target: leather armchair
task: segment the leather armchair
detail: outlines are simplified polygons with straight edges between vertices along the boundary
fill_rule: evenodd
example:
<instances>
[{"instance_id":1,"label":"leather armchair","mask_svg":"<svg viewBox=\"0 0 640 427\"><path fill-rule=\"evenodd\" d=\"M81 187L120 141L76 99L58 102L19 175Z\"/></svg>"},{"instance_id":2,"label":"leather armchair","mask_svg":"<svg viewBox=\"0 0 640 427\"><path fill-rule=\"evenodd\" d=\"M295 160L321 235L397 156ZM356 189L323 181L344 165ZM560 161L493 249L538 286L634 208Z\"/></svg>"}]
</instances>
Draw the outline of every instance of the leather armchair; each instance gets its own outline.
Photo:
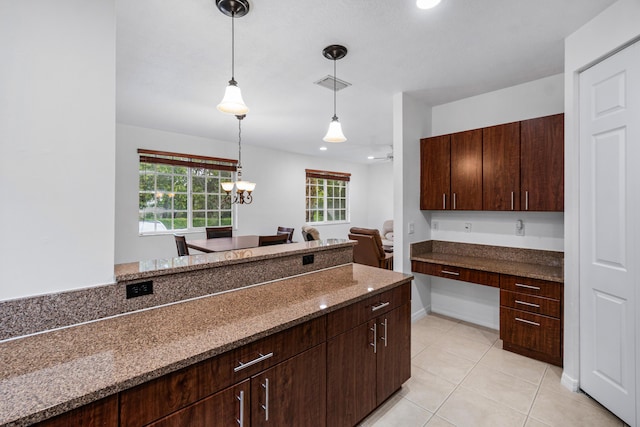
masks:
<instances>
[{"instance_id":1,"label":"leather armchair","mask_svg":"<svg viewBox=\"0 0 640 427\"><path fill-rule=\"evenodd\" d=\"M354 262L390 270L393 269L393 253L385 253L382 246L382 242L379 231L375 229L352 227L348 236L350 240L355 240L359 243L353 248Z\"/></svg>"}]
</instances>

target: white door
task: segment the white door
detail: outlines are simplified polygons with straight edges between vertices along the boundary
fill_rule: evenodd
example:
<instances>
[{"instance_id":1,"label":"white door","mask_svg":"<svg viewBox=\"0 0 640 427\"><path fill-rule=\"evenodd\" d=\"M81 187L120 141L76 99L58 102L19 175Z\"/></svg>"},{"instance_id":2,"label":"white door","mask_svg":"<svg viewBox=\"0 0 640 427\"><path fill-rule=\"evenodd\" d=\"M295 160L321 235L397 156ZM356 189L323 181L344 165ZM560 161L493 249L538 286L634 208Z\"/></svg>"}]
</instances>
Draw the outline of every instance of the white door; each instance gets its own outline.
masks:
<instances>
[{"instance_id":1,"label":"white door","mask_svg":"<svg viewBox=\"0 0 640 427\"><path fill-rule=\"evenodd\" d=\"M637 386L637 344L638 288L640 263L640 43L636 43L581 73L580 80L580 378L581 388L630 425L636 426Z\"/></svg>"}]
</instances>

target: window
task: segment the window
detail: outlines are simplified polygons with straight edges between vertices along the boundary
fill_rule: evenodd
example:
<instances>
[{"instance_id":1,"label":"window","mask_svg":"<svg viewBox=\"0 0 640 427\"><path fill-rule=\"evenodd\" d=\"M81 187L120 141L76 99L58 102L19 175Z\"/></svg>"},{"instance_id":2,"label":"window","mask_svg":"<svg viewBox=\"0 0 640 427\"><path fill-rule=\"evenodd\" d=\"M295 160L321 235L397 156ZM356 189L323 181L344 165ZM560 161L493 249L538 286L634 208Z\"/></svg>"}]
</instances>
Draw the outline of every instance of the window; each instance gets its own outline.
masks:
<instances>
[{"instance_id":1,"label":"window","mask_svg":"<svg viewBox=\"0 0 640 427\"><path fill-rule=\"evenodd\" d=\"M306 169L306 223L324 223L349 222L349 205L348 186L351 174L347 173L314 170Z\"/></svg>"},{"instance_id":2,"label":"window","mask_svg":"<svg viewBox=\"0 0 640 427\"><path fill-rule=\"evenodd\" d=\"M139 149L140 158L139 169L139 233L143 234L169 230L184 230L197 229L209 226L232 226L232 212L231 203L220 185L220 181L231 181L238 162L234 160Z\"/></svg>"}]
</instances>

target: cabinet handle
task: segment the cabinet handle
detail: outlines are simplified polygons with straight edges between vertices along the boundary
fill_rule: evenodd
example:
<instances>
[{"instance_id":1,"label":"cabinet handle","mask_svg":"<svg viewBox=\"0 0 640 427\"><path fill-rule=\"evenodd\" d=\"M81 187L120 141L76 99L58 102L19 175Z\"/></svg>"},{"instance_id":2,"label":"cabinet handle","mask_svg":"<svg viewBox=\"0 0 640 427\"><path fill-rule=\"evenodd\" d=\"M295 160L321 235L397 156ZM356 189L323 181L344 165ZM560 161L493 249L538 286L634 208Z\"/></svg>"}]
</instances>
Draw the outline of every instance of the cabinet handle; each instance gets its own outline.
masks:
<instances>
[{"instance_id":1,"label":"cabinet handle","mask_svg":"<svg viewBox=\"0 0 640 427\"><path fill-rule=\"evenodd\" d=\"M516 317L515 320L517 321L539 327L540 325L540 323L535 322L523 319Z\"/></svg>"},{"instance_id":2,"label":"cabinet handle","mask_svg":"<svg viewBox=\"0 0 640 427\"><path fill-rule=\"evenodd\" d=\"M269 417L269 379L265 377L265 383L261 385L265 390L265 404L261 405L265 412L265 421L268 421Z\"/></svg>"},{"instance_id":3,"label":"cabinet handle","mask_svg":"<svg viewBox=\"0 0 640 427\"><path fill-rule=\"evenodd\" d=\"M524 305L537 308L540 308L540 305L532 303L522 301L518 300L515 300L515 303L518 304Z\"/></svg>"},{"instance_id":4,"label":"cabinet handle","mask_svg":"<svg viewBox=\"0 0 640 427\"><path fill-rule=\"evenodd\" d=\"M243 427L244 425L244 391L240 391L240 395L236 396L240 403L239 402L240 407L239 414L239 419L236 419L237 423L238 423L239 427Z\"/></svg>"},{"instance_id":5,"label":"cabinet handle","mask_svg":"<svg viewBox=\"0 0 640 427\"><path fill-rule=\"evenodd\" d=\"M511 210L514 210L514 193L512 190L511 195Z\"/></svg>"},{"instance_id":6,"label":"cabinet handle","mask_svg":"<svg viewBox=\"0 0 640 427\"><path fill-rule=\"evenodd\" d=\"M539 287L528 285L517 283L515 283L515 286L518 287L530 289L536 290L540 290L540 287Z\"/></svg>"},{"instance_id":7,"label":"cabinet handle","mask_svg":"<svg viewBox=\"0 0 640 427\"><path fill-rule=\"evenodd\" d=\"M377 323L374 323L373 328L370 328L371 331L373 331L373 343L370 343L371 347L372 345L374 349L374 354L378 353L377 352Z\"/></svg>"},{"instance_id":8,"label":"cabinet handle","mask_svg":"<svg viewBox=\"0 0 640 427\"><path fill-rule=\"evenodd\" d=\"M456 210L456 193L453 193L453 209Z\"/></svg>"},{"instance_id":9,"label":"cabinet handle","mask_svg":"<svg viewBox=\"0 0 640 427\"><path fill-rule=\"evenodd\" d=\"M381 336L381 340L384 341L384 347L387 347L387 330L388 322L387 318L385 318L383 323L380 324L384 327L384 334L382 338Z\"/></svg>"},{"instance_id":10,"label":"cabinet handle","mask_svg":"<svg viewBox=\"0 0 640 427\"><path fill-rule=\"evenodd\" d=\"M234 368L234 372L237 372L248 367L261 362L273 356L273 352L264 355L262 353L258 353L259 357L251 361L246 363L241 362L240 361L238 366Z\"/></svg>"},{"instance_id":11,"label":"cabinet handle","mask_svg":"<svg viewBox=\"0 0 640 427\"><path fill-rule=\"evenodd\" d=\"M459 272L455 272L444 270L440 271L444 274L455 275L455 276L459 276L460 274Z\"/></svg>"},{"instance_id":12,"label":"cabinet handle","mask_svg":"<svg viewBox=\"0 0 640 427\"><path fill-rule=\"evenodd\" d=\"M446 210L446 195L447 194L443 193L443 208L441 209Z\"/></svg>"},{"instance_id":13,"label":"cabinet handle","mask_svg":"<svg viewBox=\"0 0 640 427\"><path fill-rule=\"evenodd\" d=\"M527 191L525 191L525 210L529 211L529 192Z\"/></svg>"},{"instance_id":14,"label":"cabinet handle","mask_svg":"<svg viewBox=\"0 0 640 427\"><path fill-rule=\"evenodd\" d=\"M371 307L371 311L373 312L385 307L389 305L390 303L388 300L387 302L381 303L377 305Z\"/></svg>"}]
</instances>

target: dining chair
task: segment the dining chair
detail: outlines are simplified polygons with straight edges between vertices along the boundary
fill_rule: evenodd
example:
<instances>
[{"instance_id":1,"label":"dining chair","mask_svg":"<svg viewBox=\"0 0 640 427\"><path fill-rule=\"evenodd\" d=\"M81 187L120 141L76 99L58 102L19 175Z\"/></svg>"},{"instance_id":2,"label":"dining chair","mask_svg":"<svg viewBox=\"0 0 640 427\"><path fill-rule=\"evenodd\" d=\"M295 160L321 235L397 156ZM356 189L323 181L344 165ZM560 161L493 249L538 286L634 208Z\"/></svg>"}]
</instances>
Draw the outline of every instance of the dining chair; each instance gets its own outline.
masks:
<instances>
[{"instance_id":1,"label":"dining chair","mask_svg":"<svg viewBox=\"0 0 640 427\"><path fill-rule=\"evenodd\" d=\"M274 235L269 235L259 236L259 246L267 246L272 245L283 244L287 243L288 239L288 234L278 234Z\"/></svg>"},{"instance_id":2,"label":"dining chair","mask_svg":"<svg viewBox=\"0 0 640 427\"><path fill-rule=\"evenodd\" d=\"M369 229L356 227L352 227L347 237L351 240L355 240L359 243L353 247L353 252L354 262L358 263L386 269L393 270L393 253L385 253L378 229Z\"/></svg>"},{"instance_id":3,"label":"dining chair","mask_svg":"<svg viewBox=\"0 0 640 427\"><path fill-rule=\"evenodd\" d=\"M288 236L288 242L286 243L291 243L293 242L292 238L293 239L294 228L289 228L278 226L277 230L277 234L287 234Z\"/></svg>"},{"instance_id":4,"label":"dining chair","mask_svg":"<svg viewBox=\"0 0 640 427\"><path fill-rule=\"evenodd\" d=\"M174 235L178 254L178 256L188 256L189 254L188 246L187 245L185 236L178 235Z\"/></svg>"},{"instance_id":5,"label":"dining chair","mask_svg":"<svg viewBox=\"0 0 640 427\"><path fill-rule=\"evenodd\" d=\"M232 237L232 226L227 226L229 227L206 227L206 238L208 239L226 237Z\"/></svg>"}]
</instances>

